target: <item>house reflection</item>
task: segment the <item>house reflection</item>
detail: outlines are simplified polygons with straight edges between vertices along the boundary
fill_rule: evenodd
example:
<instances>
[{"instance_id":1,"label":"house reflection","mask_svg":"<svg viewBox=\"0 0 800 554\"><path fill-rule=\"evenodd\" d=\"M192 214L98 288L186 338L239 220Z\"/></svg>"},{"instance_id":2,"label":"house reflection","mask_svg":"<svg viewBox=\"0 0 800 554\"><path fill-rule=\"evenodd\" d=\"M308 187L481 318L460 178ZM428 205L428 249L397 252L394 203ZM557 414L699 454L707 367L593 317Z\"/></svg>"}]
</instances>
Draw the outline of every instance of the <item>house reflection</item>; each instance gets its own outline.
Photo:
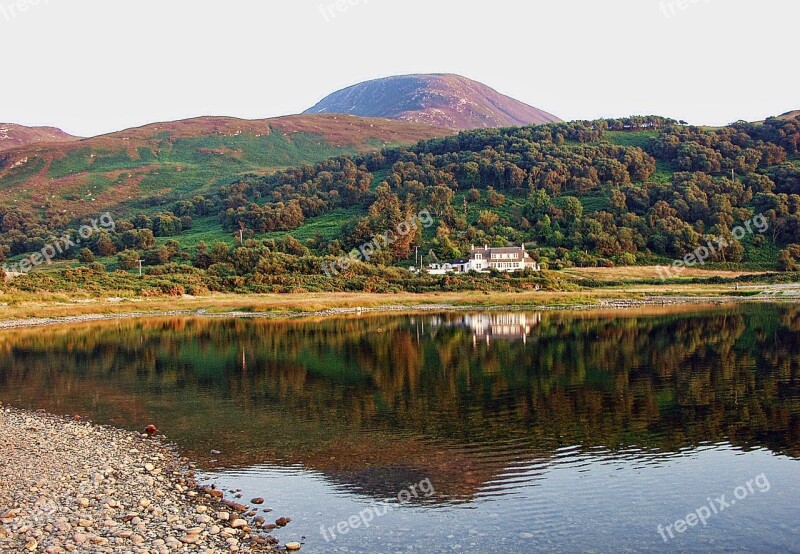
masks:
<instances>
[{"instance_id":1,"label":"house reflection","mask_svg":"<svg viewBox=\"0 0 800 554\"><path fill-rule=\"evenodd\" d=\"M467 314L451 317L435 316L428 319L428 323L432 332L437 328L444 327L459 327L468 329L472 331L473 347L480 341L489 345L493 339L516 341L521 341L525 344L534 327L542 322L542 313L482 313L480 314Z\"/></svg>"}]
</instances>

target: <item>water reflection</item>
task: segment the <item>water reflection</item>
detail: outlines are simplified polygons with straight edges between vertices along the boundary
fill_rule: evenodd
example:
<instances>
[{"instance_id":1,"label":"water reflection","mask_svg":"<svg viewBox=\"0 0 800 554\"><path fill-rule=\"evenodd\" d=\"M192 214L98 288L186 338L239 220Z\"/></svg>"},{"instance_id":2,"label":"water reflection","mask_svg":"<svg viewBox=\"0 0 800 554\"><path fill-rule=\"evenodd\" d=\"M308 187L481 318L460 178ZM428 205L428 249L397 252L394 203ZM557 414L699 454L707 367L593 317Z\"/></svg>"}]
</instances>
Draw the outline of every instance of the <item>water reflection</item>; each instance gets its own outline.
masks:
<instances>
[{"instance_id":1,"label":"water reflection","mask_svg":"<svg viewBox=\"0 0 800 554\"><path fill-rule=\"evenodd\" d=\"M615 489L604 465L642 476L640 487L655 486L685 459L699 460L705 447L731 455L768 452L791 461L794 472L800 452L800 309L789 306L723 307L700 312L685 309L619 313L456 313L365 316L297 321L167 318L0 332L0 401L62 413L79 413L96 421L135 429L154 422L204 467L223 479L253 479L253 468L297 468L323 479L333 492L373 501L395 497L400 490L429 477L437 492L418 507L478 508L500 502L508 524L497 528L527 535L522 517L535 505L543 518L562 509L532 501L532 487L557 494L552 483L562 470L575 479L594 476L584 492L596 501L609 489L621 503L637 498L643 490ZM294 517L303 506L287 504ZM795 487L785 499L800 500Z\"/></svg>"},{"instance_id":2,"label":"water reflection","mask_svg":"<svg viewBox=\"0 0 800 554\"><path fill-rule=\"evenodd\" d=\"M430 329L435 329L442 326L464 328L472 332L473 347L476 347L479 341L490 345L492 340L519 340L526 344L528 337L536 326L542 321L542 313L488 313L468 314L457 316L435 316L421 319L420 325L424 333L426 318ZM417 323L415 319L411 319L412 324Z\"/></svg>"}]
</instances>

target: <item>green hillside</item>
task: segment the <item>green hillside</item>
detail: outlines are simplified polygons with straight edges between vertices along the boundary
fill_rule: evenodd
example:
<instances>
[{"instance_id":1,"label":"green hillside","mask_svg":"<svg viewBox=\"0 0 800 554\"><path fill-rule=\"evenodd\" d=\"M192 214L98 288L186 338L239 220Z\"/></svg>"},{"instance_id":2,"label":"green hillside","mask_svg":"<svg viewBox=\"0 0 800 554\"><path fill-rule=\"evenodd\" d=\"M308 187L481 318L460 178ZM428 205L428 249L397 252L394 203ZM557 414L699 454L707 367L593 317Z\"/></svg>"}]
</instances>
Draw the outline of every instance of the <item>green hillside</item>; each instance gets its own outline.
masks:
<instances>
[{"instance_id":1,"label":"green hillside","mask_svg":"<svg viewBox=\"0 0 800 554\"><path fill-rule=\"evenodd\" d=\"M707 268L797 271L800 254L800 121L774 118L758 124L740 122L720 129L692 128L658 116L471 131L423 141L416 145L348 155L267 174L253 172L245 174L205 189L172 187L170 202L152 206L127 205L113 232L95 234L85 245L84 264L96 257L105 265L92 270L133 269L129 260L143 258L149 274L192 289L256 291L329 290L425 290L469 288L499 289L556 286L559 276L452 276L410 279L406 268L420 251L428 262L467 256L472 244L501 246L524 243L533 256L548 269L621 265L671 264L695 253ZM23 221L14 229L3 229L4 246L11 258L41 248L48 223ZM177 141L158 155L178 166L198 154L199 143ZM194 170L211 181L220 169L195 158ZM32 275L14 283L34 288L44 286L44 276ZM370 243L351 263L341 264L339 259ZM17 211L7 209L5 219L23 218ZM386 245L379 238L386 234L392 238ZM77 247L61 257L75 257ZM101 163L126 163L123 158ZM322 268L337 268L330 276ZM404 232L408 221L416 227Z\"/></svg>"}]
</instances>

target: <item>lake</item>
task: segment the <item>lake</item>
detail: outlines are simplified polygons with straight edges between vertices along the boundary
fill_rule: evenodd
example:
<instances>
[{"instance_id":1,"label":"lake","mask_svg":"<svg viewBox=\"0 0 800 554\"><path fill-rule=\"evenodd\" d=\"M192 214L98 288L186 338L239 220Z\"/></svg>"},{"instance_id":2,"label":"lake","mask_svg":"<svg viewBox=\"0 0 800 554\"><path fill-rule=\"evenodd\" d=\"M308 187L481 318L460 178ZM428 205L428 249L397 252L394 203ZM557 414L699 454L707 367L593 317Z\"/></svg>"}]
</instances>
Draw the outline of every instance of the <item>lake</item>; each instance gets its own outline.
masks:
<instances>
[{"instance_id":1,"label":"lake","mask_svg":"<svg viewBox=\"0 0 800 554\"><path fill-rule=\"evenodd\" d=\"M764 304L597 312L483 312L417 313L288 320L185 317L130 320L0 331L0 401L11 405L85 417L99 423L140 430L152 422L200 466L201 476L227 490L241 489L244 500L264 496L270 517L291 516L292 523L274 533L282 541L301 540L304 552L607 552L736 550L800 552L800 306Z\"/></svg>"}]
</instances>

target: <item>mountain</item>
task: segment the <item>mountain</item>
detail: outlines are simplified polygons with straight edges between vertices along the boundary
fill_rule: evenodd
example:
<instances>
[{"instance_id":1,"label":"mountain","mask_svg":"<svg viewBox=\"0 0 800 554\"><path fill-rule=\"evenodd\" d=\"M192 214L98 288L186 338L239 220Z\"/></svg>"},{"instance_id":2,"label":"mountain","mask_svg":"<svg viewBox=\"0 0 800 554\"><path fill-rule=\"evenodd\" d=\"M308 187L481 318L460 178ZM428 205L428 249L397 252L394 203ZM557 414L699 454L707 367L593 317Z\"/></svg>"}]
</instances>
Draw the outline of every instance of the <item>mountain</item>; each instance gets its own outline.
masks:
<instances>
[{"instance_id":1,"label":"mountain","mask_svg":"<svg viewBox=\"0 0 800 554\"><path fill-rule=\"evenodd\" d=\"M799 117L800 117L800 110L795 110L783 114L779 116L776 116L780 119L785 120L793 120Z\"/></svg>"},{"instance_id":2,"label":"mountain","mask_svg":"<svg viewBox=\"0 0 800 554\"><path fill-rule=\"evenodd\" d=\"M57 128L49 127L31 127L10 123L0 123L0 151L3 151L36 143L47 142L66 142L78 140L80 138L71 135Z\"/></svg>"},{"instance_id":3,"label":"mountain","mask_svg":"<svg viewBox=\"0 0 800 554\"><path fill-rule=\"evenodd\" d=\"M96 137L59 143L37 143L0 153L0 204L35 210L48 206L60 212L74 215L95 214L123 203L136 206L157 206L178 197L213 193L219 185L229 183L246 173L265 174L282 168L316 163L334 156L367 152L446 135L447 130L414 123L340 115L301 115L259 120L245 120L227 117L204 117L148 125Z\"/></svg>"},{"instance_id":4,"label":"mountain","mask_svg":"<svg viewBox=\"0 0 800 554\"><path fill-rule=\"evenodd\" d=\"M562 120L553 115L504 95L485 85L458 75L446 74L412 75L396 76L364 82L333 93L305 112L307 114L341 113L367 117L376 117L420 123L456 130L517 126L558 122Z\"/></svg>"}]
</instances>

